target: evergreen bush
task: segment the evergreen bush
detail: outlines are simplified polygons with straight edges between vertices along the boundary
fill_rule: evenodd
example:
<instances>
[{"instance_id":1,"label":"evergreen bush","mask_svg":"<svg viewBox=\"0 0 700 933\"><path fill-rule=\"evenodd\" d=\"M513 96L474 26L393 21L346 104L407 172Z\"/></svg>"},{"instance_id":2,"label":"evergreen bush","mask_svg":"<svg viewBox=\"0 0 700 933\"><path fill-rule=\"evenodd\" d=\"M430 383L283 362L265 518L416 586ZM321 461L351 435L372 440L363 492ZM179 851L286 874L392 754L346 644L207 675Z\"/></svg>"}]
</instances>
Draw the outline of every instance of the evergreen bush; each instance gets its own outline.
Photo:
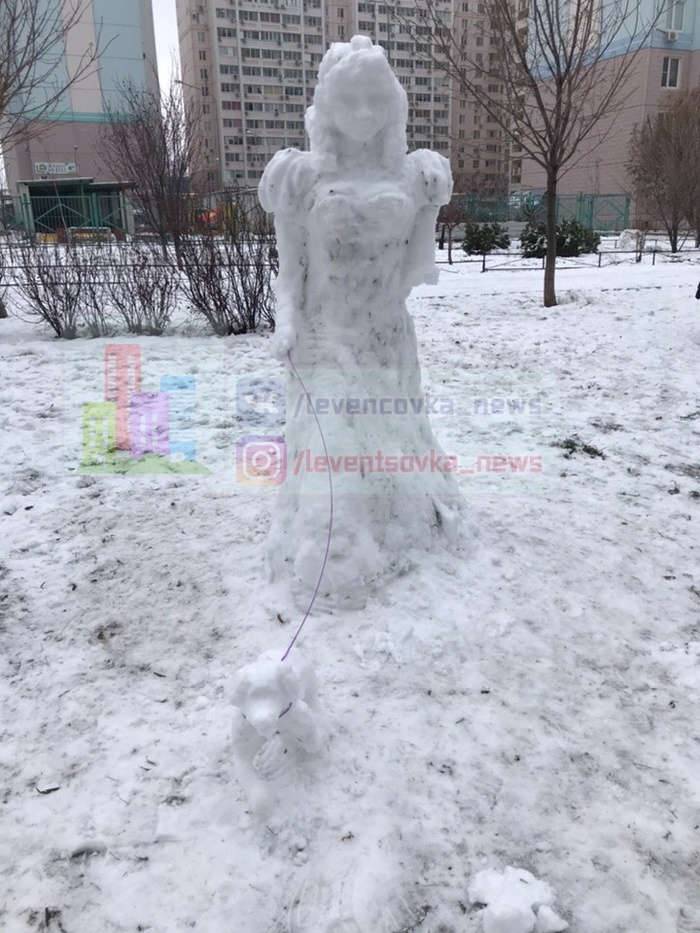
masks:
<instances>
[{"instance_id":1,"label":"evergreen bush","mask_svg":"<svg viewBox=\"0 0 700 933\"><path fill-rule=\"evenodd\" d=\"M600 235L574 219L568 219L557 224L557 256L566 257L574 257L587 253L596 253L600 243ZM527 224L520 237L521 251L524 258L543 258L546 254L546 224L541 222Z\"/></svg>"},{"instance_id":2,"label":"evergreen bush","mask_svg":"<svg viewBox=\"0 0 700 933\"><path fill-rule=\"evenodd\" d=\"M495 249L507 249L510 244L510 237L503 227L497 223L478 224L471 222L465 225L463 248L468 255L478 254L482 255L490 252Z\"/></svg>"}]
</instances>

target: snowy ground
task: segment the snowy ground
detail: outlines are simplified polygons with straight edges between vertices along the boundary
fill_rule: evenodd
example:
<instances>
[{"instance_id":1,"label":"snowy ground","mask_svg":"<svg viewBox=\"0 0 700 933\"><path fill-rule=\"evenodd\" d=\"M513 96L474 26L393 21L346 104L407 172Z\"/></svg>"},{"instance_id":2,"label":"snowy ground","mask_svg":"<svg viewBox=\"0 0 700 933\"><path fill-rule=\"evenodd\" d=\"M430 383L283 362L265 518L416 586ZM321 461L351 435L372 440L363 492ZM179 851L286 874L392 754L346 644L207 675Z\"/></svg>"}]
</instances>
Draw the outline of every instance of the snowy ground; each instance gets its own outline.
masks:
<instances>
[{"instance_id":1,"label":"snowy ground","mask_svg":"<svg viewBox=\"0 0 700 933\"><path fill-rule=\"evenodd\" d=\"M476 266L445 268L438 286L419 289L412 299L427 393L446 402L432 421L444 449L472 472L459 475L469 508L464 547L456 554L436 553L390 584L361 611L311 616L298 646L315 668L333 733L322 753L286 780L283 805L263 826L252 820L232 769L228 688L233 672L267 649L284 650L301 615L283 586L266 584L260 558L275 491L236 482L235 447L241 435L270 433L262 424L242 424L235 400L238 378L273 379L267 338L139 338L142 356L144 389L156 389L162 375L194 375L197 381L197 460L212 472L204 475L79 474L82 403L102 399L105 340L61 343L16 320L0 322L3 558L0 562L0 930L265 933L399 933L473 933L482 921L467 892L476 872L515 866L549 883L574 933L696 933L700 928L700 303L694 300L699 265L631 266L563 271L559 277L560 307L542 309L540 271L479 273Z\"/></svg>"}]
</instances>

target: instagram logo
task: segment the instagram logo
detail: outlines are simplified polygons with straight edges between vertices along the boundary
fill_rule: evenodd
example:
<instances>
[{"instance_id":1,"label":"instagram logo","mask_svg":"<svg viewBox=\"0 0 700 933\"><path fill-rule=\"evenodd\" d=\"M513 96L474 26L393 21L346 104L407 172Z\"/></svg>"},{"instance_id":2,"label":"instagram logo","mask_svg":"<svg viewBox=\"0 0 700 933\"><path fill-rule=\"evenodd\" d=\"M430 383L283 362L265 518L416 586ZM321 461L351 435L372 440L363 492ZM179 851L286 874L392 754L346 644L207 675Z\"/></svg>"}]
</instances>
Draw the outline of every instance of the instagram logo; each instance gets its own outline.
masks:
<instances>
[{"instance_id":1,"label":"instagram logo","mask_svg":"<svg viewBox=\"0 0 700 933\"><path fill-rule=\"evenodd\" d=\"M247 436L237 441L236 458L236 472L238 482L248 485L257 486L277 486L282 484L286 477L287 469L286 446L284 438L273 436Z\"/></svg>"}]
</instances>

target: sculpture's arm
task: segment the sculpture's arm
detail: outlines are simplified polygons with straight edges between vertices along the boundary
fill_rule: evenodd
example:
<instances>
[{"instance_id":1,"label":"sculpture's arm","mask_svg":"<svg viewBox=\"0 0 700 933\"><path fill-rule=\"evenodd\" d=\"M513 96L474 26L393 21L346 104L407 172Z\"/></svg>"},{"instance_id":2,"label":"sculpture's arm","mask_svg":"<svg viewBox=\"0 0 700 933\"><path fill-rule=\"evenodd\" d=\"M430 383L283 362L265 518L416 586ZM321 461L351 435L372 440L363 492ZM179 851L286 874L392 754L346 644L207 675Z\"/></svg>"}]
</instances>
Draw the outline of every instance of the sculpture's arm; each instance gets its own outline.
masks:
<instances>
[{"instance_id":1,"label":"sculpture's arm","mask_svg":"<svg viewBox=\"0 0 700 933\"><path fill-rule=\"evenodd\" d=\"M308 234L306 222L309 207L308 203L313 182L313 172L309 154L291 148L276 153L263 174L258 191L259 200L265 210L275 215L275 226L279 259L279 271L275 285L277 302L274 353L282 360L294 344L297 331L297 314L303 304L308 265Z\"/></svg>"},{"instance_id":2,"label":"sculpture's arm","mask_svg":"<svg viewBox=\"0 0 700 933\"><path fill-rule=\"evenodd\" d=\"M416 218L406 257L407 265L406 281L409 287L424 283L435 284L438 279L438 270L435 264L435 226L439 209L444 204L448 203L452 192L452 178L448 160L437 153L427 150L416 150L407 157L409 163L411 176L417 208Z\"/></svg>"}]
</instances>

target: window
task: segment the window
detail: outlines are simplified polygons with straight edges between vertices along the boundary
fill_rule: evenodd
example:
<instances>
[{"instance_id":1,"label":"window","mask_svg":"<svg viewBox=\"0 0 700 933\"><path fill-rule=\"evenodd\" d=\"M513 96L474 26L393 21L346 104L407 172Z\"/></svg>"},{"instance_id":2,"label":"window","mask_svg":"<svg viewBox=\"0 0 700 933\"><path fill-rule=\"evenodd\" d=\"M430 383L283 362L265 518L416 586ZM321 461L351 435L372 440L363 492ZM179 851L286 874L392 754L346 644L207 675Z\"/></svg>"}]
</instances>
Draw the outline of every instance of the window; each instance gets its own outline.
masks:
<instances>
[{"instance_id":1,"label":"window","mask_svg":"<svg viewBox=\"0 0 700 933\"><path fill-rule=\"evenodd\" d=\"M678 0L678 2L669 4L666 15L666 29L680 32L683 28L685 0Z\"/></svg>"},{"instance_id":2,"label":"window","mask_svg":"<svg viewBox=\"0 0 700 933\"><path fill-rule=\"evenodd\" d=\"M677 88L679 85L679 70L680 61L678 58L664 57L663 61L662 72L661 86L665 88Z\"/></svg>"},{"instance_id":3,"label":"window","mask_svg":"<svg viewBox=\"0 0 700 933\"><path fill-rule=\"evenodd\" d=\"M203 32L198 32L197 35L198 41L202 43L206 41L206 34Z\"/></svg>"},{"instance_id":4,"label":"window","mask_svg":"<svg viewBox=\"0 0 700 933\"><path fill-rule=\"evenodd\" d=\"M202 61L206 61L207 59L207 54L205 50L199 50L198 55L199 60Z\"/></svg>"}]
</instances>

